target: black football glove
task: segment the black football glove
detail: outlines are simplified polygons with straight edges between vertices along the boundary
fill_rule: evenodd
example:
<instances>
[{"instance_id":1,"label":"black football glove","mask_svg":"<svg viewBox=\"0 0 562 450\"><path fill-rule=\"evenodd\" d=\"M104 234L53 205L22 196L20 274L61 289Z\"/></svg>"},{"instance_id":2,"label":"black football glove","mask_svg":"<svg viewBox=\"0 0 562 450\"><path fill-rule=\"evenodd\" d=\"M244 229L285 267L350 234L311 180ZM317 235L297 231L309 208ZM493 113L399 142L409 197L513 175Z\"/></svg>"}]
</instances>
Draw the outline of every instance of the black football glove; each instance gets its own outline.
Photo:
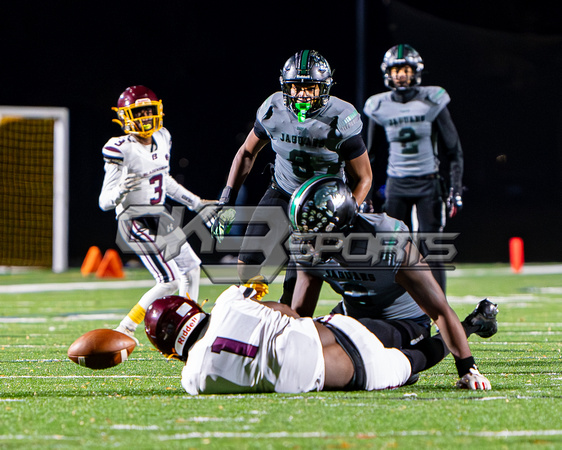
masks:
<instances>
[{"instance_id":1,"label":"black football glove","mask_svg":"<svg viewBox=\"0 0 562 450\"><path fill-rule=\"evenodd\" d=\"M366 199L359 207L359 212L362 213L374 213L374 208L373 203L371 199Z\"/></svg>"},{"instance_id":2,"label":"black football glove","mask_svg":"<svg viewBox=\"0 0 562 450\"><path fill-rule=\"evenodd\" d=\"M457 191L451 186L449 193L449 195L446 201L446 205L448 213L449 218L453 218L456 214L462 210L463 204L461 193Z\"/></svg>"}]
</instances>

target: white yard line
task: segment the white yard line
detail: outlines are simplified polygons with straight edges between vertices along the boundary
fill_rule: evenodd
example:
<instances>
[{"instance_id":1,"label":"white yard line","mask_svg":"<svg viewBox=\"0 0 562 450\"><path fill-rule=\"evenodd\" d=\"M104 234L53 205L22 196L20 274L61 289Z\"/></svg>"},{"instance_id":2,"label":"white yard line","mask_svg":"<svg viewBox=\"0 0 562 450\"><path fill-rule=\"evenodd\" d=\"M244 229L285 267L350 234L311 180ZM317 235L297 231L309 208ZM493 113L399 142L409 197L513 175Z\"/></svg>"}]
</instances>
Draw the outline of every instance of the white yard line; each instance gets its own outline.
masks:
<instances>
[{"instance_id":1,"label":"white yard line","mask_svg":"<svg viewBox=\"0 0 562 450\"><path fill-rule=\"evenodd\" d=\"M154 286L155 280L132 280L128 281L97 281L81 282L59 283L26 284L8 285L0 286L0 293L7 294L43 292L60 291L87 290L118 289L144 288ZM200 284L206 284L207 279L202 279Z\"/></svg>"},{"instance_id":2,"label":"white yard line","mask_svg":"<svg viewBox=\"0 0 562 450\"><path fill-rule=\"evenodd\" d=\"M155 285L155 280L129 280L127 281L89 281L79 282L57 283L18 284L12 285L0 285L0 294L13 294L43 292L63 291L86 290L101 290L105 289L112 290L139 288L147 288ZM213 285L212 281L207 278L201 278L200 284L207 286ZM275 279L274 283L282 283L283 278ZM224 284L225 288L229 285Z\"/></svg>"},{"instance_id":3,"label":"white yard line","mask_svg":"<svg viewBox=\"0 0 562 450\"><path fill-rule=\"evenodd\" d=\"M151 287L155 284L154 280L121 280L117 281L92 281L60 283L23 284L7 285L0 285L0 294L10 294L55 291L90 290L144 288ZM489 268L483 269L477 268L457 269L447 272L447 276L454 277L511 275L516 276L509 267L502 267L500 268ZM521 275L538 274L562 274L562 264L553 264L551 265L528 265L523 267ZM212 285L211 279L201 277L200 284L205 285ZM560 293L560 288L547 288L553 290L550 292L546 291L540 293ZM274 280L274 283L282 283L284 277L280 276Z\"/></svg>"},{"instance_id":4,"label":"white yard line","mask_svg":"<svg viewBox=\"0 0 562 450\"><path fill-rule=\"evenodd\" d=\"M533 436L557 436L562 435L562 430L515 430L462 432L462 431L449 433L432 430L413 430L411 431L402 431L374 432L355 434L332 434L324 432L315 432L293 433L284 431L265 433L241 432L201 432L179 433L159 436L158 439L162 441L190 439L229 438L264 439L309 438L322 438L326 439L353 438L362 438L360 439L394 436L462 436L493 437L504 438L508 437ZM122 426L118 429L127 429Z\"/></svg>"},{"instance_id":5,"label":"white yard line","mask_svg":"<svg viewBox=\"0 0 562 450\"><path fill-rule=\"evenodd\" d=\"M154 375L56 375L48 376L26 375L13 375L11 376L2 376L1 378L2 380L7 379L74 379L97 378L122 378L126 379L131 378L135 379L144 378L154 378ZM163 376L159 375L158 378L161 379L179 379L182 377L180 375L176 376Z\"/></svg>"},{"instance_id":6,"label":"white yard line","mask_svg":"<svg viewBox=\"0 0 562 450\"><path fill-rule=\"evenodd\" d=\"M510 267L500 267L496 268L463 268L447 271L447 276L450 277L479 276L487 276L510 275L517 276ZM543 265L524 265L520 273L522 275L534 275L557 274L562 274L562 264L547 264Z\"/></svg>"},{"instance_id":7,"label":"white yard line","mask_svg":"<svg viewBox=\"0 0 562 450\"><path fill-rule=\"evenodd\" d=\"M362 439L398 436L466 436L500 438L523 437L558 436L562 435L562 430L555 429L553 430L518 430L454 432L450 433L433 430L420 430L358 433L346 433L332 434L324 432L308 432L294 433L283 431L265 433L243 432L197 432L156 435L151 436L161 441L193 439L228 439L232 438L255 439L315 439L322 438L326 439L357 438ZM17 434L0 435L0 441L54 441L77 440L82 438L78 436L52 435L42 435L38 436ZM162 428L156 425L117 424L109 428L121 431L156 431Z\"/></svg>"}]
</instances>

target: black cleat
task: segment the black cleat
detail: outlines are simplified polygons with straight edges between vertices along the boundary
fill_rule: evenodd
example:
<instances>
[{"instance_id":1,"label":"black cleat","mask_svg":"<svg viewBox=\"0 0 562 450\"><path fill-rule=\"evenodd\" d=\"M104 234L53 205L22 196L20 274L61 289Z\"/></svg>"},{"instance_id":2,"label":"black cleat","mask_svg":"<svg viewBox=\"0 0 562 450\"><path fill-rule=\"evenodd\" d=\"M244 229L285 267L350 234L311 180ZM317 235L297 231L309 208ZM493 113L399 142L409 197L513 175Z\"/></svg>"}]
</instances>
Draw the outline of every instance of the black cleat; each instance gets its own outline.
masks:
<instances>
[{"instance_id":1,"label":"black cleat","mask_svg":"<svg viewBox=\"0 0 562 450\"><path fill-rule=\"evenodd\" d=\"M497 305L486 299L480 301L474 311L467 316L462 323L466 329L475 329L474 333L483 338L488 338L496 334L498 325L496 317L498 313Z\"/></svg>"},{"instance_id":2,"label":"black cleat","mask_svg":"<svg viewBox=\"0 0 562 450\"><path fill-rule=\"evenodd\" d=\"M419 373L413 373L409 378L404 384L404 386L408 385L412 385L416 383L419 379Z\"/></svg>"}]
</instances>

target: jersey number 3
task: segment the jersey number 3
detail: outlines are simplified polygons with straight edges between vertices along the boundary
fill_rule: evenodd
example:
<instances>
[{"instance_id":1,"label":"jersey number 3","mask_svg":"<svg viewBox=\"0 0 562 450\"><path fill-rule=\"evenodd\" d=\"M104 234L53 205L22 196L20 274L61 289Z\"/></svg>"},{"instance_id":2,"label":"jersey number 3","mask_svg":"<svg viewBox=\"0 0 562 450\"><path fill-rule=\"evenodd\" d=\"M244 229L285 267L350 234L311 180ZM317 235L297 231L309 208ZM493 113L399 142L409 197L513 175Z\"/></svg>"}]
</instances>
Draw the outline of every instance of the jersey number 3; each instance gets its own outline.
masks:
<instances>
[{"instance_id":1,"label":"jersey number 3","mask_svg":"<svg viewBox=\"0 0 562 450\"><path fill-rule=\"evenodd\" d=\"M151 205L155 205L160 203L162 199L163 193L163 176L162 174L158 174L150 178L149 182L154 188L154 190L155 196L150 199L150 201Z\"/></svg>"}]
</instances>

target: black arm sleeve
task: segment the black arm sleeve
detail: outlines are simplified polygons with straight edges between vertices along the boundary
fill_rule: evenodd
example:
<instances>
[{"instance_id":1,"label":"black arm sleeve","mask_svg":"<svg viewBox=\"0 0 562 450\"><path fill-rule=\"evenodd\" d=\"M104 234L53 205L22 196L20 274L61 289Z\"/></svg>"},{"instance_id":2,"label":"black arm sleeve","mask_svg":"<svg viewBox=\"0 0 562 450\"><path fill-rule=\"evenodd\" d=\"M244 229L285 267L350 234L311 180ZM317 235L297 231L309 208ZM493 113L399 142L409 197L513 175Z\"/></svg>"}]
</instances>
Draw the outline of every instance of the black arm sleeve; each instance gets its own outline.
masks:
<instances>
[{"instance_id":1,"label":"black arm sleeve","mask_svg":"<svg viewBox=\"0 0 562 450\"><path fill-rule=\"evenodd\" d=\"M456 191L454 192L462 193L462 180L464 168L464 159L461 145L457 130L452 120L450 113L446 107L445 107L436 118L436 123L446 148L446 155L449 163L450 185Z\"/></svg>"},{"instance_id":2,"label":"black arm sleeve","mask_svg":"<svg viewBox=\"0 0 562 450\"><path fill-rule=\"evenodd\" d=\"M269 140L270 138L262 124L257 119L254 123L254 132L259 139L262 140Z\"/></svg>"},{"instance_id":3,"label":"black arm sleeve","mask_svg":"<svg viewBox=\"0 0 562 450\"><path fill-rule=\"evenodd\" d=\"M343 160L351 160L356 158L360 156L368 150L365 144L361 135L355 135L344 141L342 143L340 147L339 153Z\"/></svg>"}]
</instances>

